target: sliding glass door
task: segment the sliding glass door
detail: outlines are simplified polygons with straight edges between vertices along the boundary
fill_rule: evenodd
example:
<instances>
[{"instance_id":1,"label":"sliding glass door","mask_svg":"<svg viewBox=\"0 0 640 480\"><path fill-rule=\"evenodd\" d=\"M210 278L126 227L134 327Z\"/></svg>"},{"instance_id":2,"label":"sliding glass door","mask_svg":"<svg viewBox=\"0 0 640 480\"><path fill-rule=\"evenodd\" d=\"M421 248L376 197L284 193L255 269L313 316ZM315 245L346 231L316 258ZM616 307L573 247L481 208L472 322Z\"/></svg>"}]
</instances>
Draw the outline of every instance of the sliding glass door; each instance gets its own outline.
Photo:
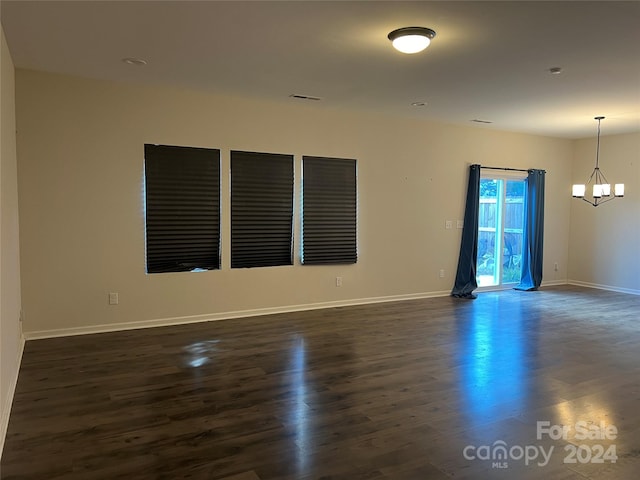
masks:
<instances>
[{"instance_id":1,"label":"sliding glass door","mask_svg":"<svg viewBox=\"0 0 640 480\"><path fill-rule=\"evenodd\" d=\"M488 176L482 176L480 183L477 272L476 280L479 287L498 287L506 285L519 283L521 276L524 210L525 179L492 175Z\"/></svg>"}]
</instances>

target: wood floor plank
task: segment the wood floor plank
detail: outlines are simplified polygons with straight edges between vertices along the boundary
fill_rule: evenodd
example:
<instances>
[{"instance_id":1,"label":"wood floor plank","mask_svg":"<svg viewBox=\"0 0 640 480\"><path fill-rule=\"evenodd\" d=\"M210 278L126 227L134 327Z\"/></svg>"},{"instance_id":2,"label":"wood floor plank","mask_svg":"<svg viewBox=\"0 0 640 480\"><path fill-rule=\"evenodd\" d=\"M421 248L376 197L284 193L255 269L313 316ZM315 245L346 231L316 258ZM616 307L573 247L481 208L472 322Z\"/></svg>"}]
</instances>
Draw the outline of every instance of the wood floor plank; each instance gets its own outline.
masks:
<instances>
[{"instance_id":1,"label":"wood floor plank","mask_svg":"<svg viewBox=\"0 0 640 480\"><path fill-rule=\"evenodd\" d=\"M474 302L447 297L291 313L196 324L31 341L26 344L0 467L1 480L86 480L109 479L144 480L167 479L252 480L368 479L372 480L477 479L636 479L640 460L640 297L572 286L558 286L534 292L484 292ZM498 441L510 447L531 446L553 450L547 465L541 466L511 458L503 469L491 459L467 458L464 448L493 447ZM581 420L590 425L611 424L619 428L616 439L592 440L537 438L537 421L572 427ZM590 449L597 444L616 447L617 462L564 464L567 444Z\"/></svg>"}]
</instances>

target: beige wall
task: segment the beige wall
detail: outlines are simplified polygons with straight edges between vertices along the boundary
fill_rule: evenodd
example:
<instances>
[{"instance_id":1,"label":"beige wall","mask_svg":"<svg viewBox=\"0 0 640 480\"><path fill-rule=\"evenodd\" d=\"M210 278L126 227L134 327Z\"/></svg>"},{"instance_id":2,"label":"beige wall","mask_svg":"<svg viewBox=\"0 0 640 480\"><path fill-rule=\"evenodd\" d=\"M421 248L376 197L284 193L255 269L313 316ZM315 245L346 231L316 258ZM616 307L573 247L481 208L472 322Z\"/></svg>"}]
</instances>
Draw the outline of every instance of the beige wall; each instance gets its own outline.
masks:
<instances>
[{"instance_id":1,"label":"beige wall","mask_svg":"<svg viewBox=\"0 0 640 480\"><path fill-rule=\"evenodd\" d=\"M444 230L445 220L462 219L468 165L472 163L520 168L536 167L547 169L547 208L545 242L545 281L565 281L568 253L570 199L566 191L571 181L572 141L501 132L473 126L464 127L330 109L323 104L271 103L261 100L224 97L195 92L134 86L17 70L17 102L24 329L36 337L44 331L111 327L177 317L214 318L248 310L263 311L354 302L364 299L402 298L450 291L456 267L461 229ZM359 261L356 265L315 267L295 266L230 270L229 251L228 158L231 149L295 154L297 169L303 154L355 158L359 160ZM221 271L145 275L144 270L144 221L141 191L144 142L223 149L223 267ZM110 307L106 299L110 291L120 293L120 305ZM343 276L343 287L335 287L335 276ZM437 278L439 268L447 271L444 279ZM299 249L299 235L296 229L295 250ZM552 269L555 261L561 266L557 273Z\"/></svg>"},{"instance_id":2,"label":"beige wall","mask_svg":"<svg viewBox=\"0 0 640 480\"><path fill-rule=\"evenodd\" d=\"M622 135L602 136L600 150L600 168L611 183L625 183L626 190L624 198L615 200L595 208L583 201L573 200L571 207L571 227L569 265L569 278L572 282L640 294L640 210L640 133ZM596 139L592 138L576 141L574 146L573 179L574 183L584 183L593 170L595 162L596 146ZM601 125L604 133L607 123L606 118Z\"/></svg>"},{"instance_id":3,"label":"beige wall","mask_svg":"<svg viewBox=\"0 0 640 480\"><path fill-rule=\"evenodd\" d=\"M0 37L0 203L0 454L4 441L10 408L17 377L23 342L19 319L21 302L20 293L20 276L19 253L17 177L16 156L14 66L2 31Z\"/></svg>"}]
</instances>

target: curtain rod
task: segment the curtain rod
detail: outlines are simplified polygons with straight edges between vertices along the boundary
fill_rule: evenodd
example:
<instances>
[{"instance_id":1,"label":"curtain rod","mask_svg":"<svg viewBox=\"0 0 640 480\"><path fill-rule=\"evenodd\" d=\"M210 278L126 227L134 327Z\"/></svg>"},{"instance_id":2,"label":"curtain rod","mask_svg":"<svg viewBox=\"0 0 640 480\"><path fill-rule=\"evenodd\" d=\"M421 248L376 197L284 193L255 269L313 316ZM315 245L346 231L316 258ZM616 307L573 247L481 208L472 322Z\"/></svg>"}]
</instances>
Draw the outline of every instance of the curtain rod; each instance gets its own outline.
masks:
<instances>
[{"instance_id":1,"label":"curtain rod","mask_svg":"<svg viewBox=\"0 0 640 480\"><path fill-rule=\"evenodd\" d=\"M527 172L530 170L524 169L519 169L504 167L494 167L480 166L480 168L485 169L499 170L512 171Z\"/></svg>"}]
</instances>

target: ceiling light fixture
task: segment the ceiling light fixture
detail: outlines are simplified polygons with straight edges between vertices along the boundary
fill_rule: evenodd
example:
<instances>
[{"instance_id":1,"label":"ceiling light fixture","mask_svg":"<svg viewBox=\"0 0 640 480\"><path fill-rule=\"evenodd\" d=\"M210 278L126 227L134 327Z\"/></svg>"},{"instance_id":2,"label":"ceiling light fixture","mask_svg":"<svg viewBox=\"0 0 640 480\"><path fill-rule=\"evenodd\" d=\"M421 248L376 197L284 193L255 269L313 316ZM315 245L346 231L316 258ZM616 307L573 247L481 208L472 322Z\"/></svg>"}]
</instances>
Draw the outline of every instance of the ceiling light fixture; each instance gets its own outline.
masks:
<instances>
[{"instance_id":1,"label":"ceiling light fixture","mask_svg":"<svg viewBox=\"0 0 640 480\"><path fill-rule=\"evenodd\" d=\"M436 36L436 32L430 28L420 27L405 27L393 31L388 34L388 38L392 41L394 48L403 53L410 54L418 53L428 47L432 39Z\"/></svg>"},{"instance_id":2,"label":"ceiling light fixture","mask_svg":"<svg viewBox=\"0 0 640 480\"><path fill-rule=\"evenodd\" d=\"M582 199L595 207L602 203L609 201L615 198L624 196L624 184L614 184L614 197L611 196L611 186L602 172L599 167L600 131L600 122L606 117L602 116L594 117L594 119L598 121L596 161L594 169L586 184L574 184L572 188L572 197ZM593 181L592 192L592 199L585 198L586 189Z\"/></svg>"}]
</instances>

